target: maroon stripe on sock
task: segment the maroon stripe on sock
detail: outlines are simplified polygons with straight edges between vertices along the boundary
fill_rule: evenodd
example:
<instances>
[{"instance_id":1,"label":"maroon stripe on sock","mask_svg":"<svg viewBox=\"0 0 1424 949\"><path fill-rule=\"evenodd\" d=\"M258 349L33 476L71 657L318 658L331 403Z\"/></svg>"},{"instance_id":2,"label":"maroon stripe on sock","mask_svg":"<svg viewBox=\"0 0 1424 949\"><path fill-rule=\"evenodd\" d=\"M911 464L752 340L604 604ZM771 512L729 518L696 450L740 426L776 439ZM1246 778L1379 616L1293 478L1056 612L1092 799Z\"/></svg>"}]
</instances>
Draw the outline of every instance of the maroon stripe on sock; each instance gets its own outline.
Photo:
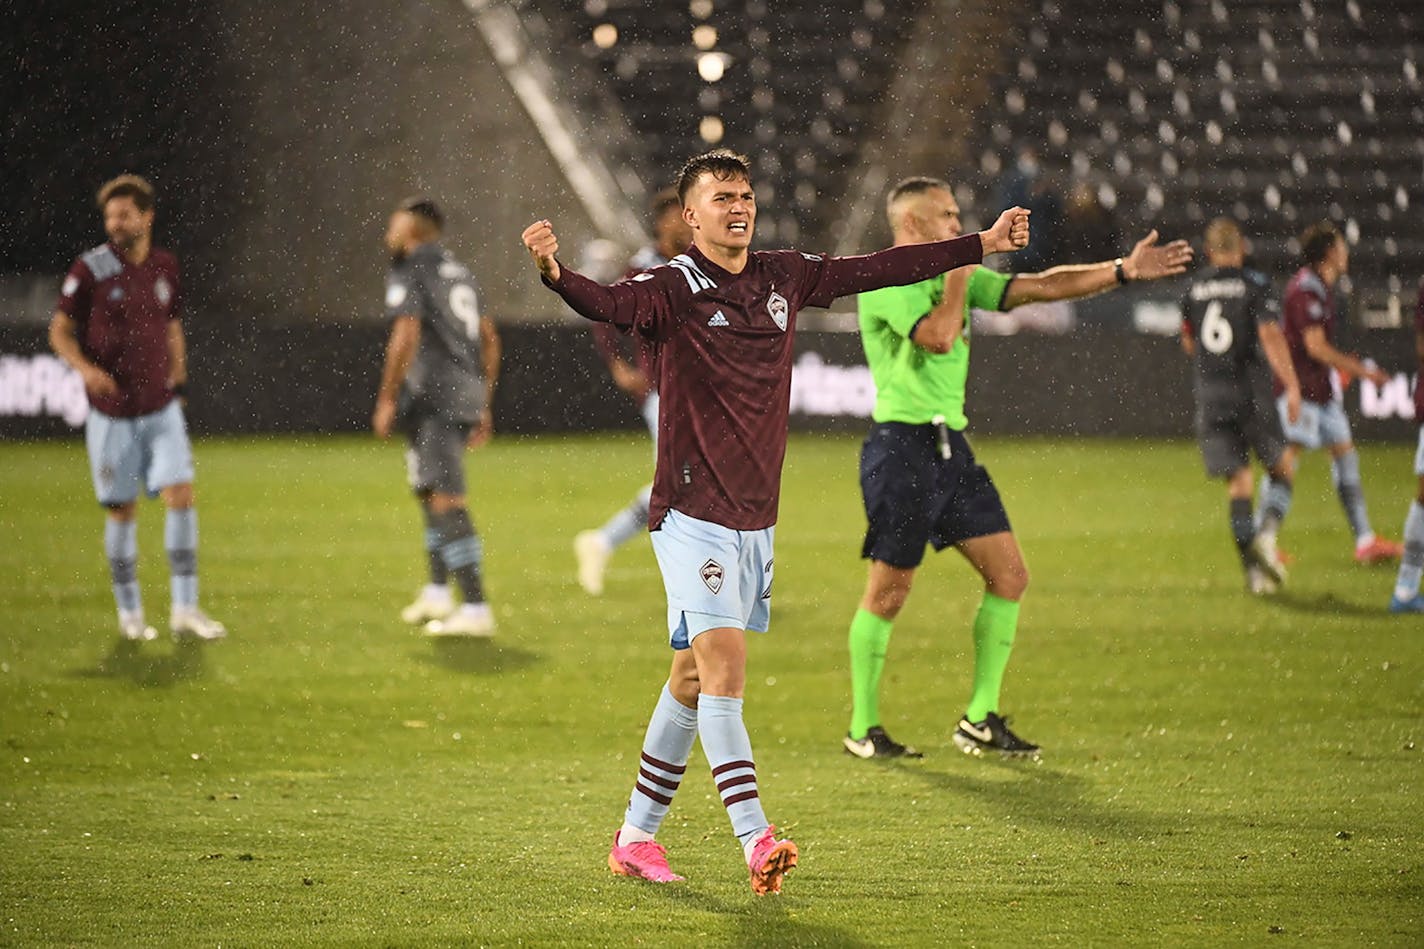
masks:
<instances>
[{"instance_id":1,"label":"maroon stripe on sock","mask_svg":"<svg viewBox=\"0 0 1424 949\"><path fill-rule=\"evenodd\" d=\"M716 785L719 792L725 792L727 789L746 784L756 784L756 774L746 774L741 776L733 777L721 782Z\"/></svg>"},{"instance_id":2,"label":"maroon stripe on sock","mask_svg":"<svg viewBox=\"0 0 1424 949\"><path fill-rule=\"evenodd\" d=\"M654 774L641 767L638 772L640 777L657 785L672 791L676 791L680 785L680 781L674 781Z\"/></svg>"},{"instance_id":3,"label":"maroon stripe on sock","mask_svg":"<svg viewBox=\"0 0 1424 949\"><path fill-rule=\"evenodd\" d=\"M720 766L713 768L711 773L714 778L730 770L745 768L755 770L754 762L746 760L739 760L726 763Z\"/></svg>"},{"instance_id":4,"label":"maroon stripe on sock","mask_svg":"<svg viewBox=\"0 0 1424 949\"><path fill-rule=\"evenodd\" d=\"M759 796L757 789L752 789L723 799L724 807L728 807L746 800L757 798Z\"/></svg>"},{"instance_id":5,"label":"maroon stripe on sock","mask_svg":"<svg viewBox=\"0 0 1424 949\"><path fill-rule=\"evenodd\" d=\"M673 798L656 792L646 787L640 782L635 782L635 791L656 802L665 806L670 806Z\"/></svg>"},{"instance_id":6,"label":"maroon stripe on sock","mask_svg":"<svg viewBox=\"0 0 1424 949\"><path fill-rule=\"evenodd\" d=\"M675 765L656 759L644 752L641 756L642 761L652 766L661 770L680 775L684 773L686 769L685 765L681 766Z\"/></svg>"}]
</instances>

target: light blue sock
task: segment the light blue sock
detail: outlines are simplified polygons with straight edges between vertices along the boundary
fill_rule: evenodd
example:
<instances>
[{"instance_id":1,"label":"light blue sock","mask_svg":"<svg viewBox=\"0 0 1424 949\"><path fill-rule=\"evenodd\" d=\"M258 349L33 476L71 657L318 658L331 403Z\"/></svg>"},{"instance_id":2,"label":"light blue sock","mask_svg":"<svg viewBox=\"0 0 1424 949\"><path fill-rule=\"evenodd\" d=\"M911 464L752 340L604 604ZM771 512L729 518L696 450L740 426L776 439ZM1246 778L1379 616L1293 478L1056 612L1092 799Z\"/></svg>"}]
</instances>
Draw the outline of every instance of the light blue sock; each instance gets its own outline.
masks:
<instances>
[{"instance_id":1,"label":"light blue sock","mask_svg":"<svg viewBox=\"0 0 1424 949\"><path fill-rule=\"evenodd\" d=\"M168 509L165 521L165 545L170 567L171 603L175 608L196 606L198 598L197 557L198 536L196 511L192 508L182 509Z\"/></svg>"},{"instance_id":2,"label":"light blue sock","mask_svg":"<svg viewBox=\"0 0 1424 949\"><path fill-rule=\"evenodd\" d=\"M615 549L641 533L646 533L652 486L648 485L623 509L613 516L600 530L610 549Z\"/></svg>"},{"instance_id":3,"label":"light blue sock","mask_svg":"<svg viewBox=\"0 0 1424 949\"><path fill-rule=\"evenodd\" d=\"M1370 525L1363 495L1358 453L1352 450L1346 454L1332 460L1332 475L1340 502L1344 510L1351 529L1358 544L1373 536Z\"/></svg>"},{"instance_id":4,"label":"light blue sock","mask_svg":"<svg viewBox=\"0 0 1424 949\"><path fill-rule=\"evenodd\" d=\"M681 783L698 729L698 710L678 703L665 684L651 716L642 748L638 774L625 817L625 824L644 832L650 837L656 834Z\"/></svg>"},{"instance_id":5,"label":"light blue sock","mask_svg":"<svg viewBox=\"0 0 1424 949\"><path fill-rule=\"evenodd\" d=\"M105 552L110 566L112 587L117 607L122 612L136 612L142 609L141 596L136 574L138 550L136 537L137 525L135 520L121 521L107 517L105 523L104 542Z\"/></svg>"},{"instance_id":6,"label":"light blue sock","mask_svg":"<svg viewBox=\"0 0 1424 949\"><path fill-rule=\"evenodd\" d=\"M1293 485L1289 482L1276 479L1268 475L1262 479L1258 504L1256 525L1259 532L1274 536L1290 509L1293 497Z\"/></svg>"},{"instance_id":7,"label":"light blue sock","mask_svg":"<svg viewBox=\"0 0 1424 949\"><path fill-rule=\"evenodd\" d=\"M1404 552L1402 556L1394 591L1396 598L1403 600L1411 599L1419 593L1421 578L1424 574L1424 508L1417 500L1411 503L1404 525Z\"/></svg>"},{"instance_id":8,"label":"light blue sock","mask_svg":"<svg viewBox=\"0 0 1424 949\"><path fill-rule=\"evenodd\" d=\"M743 699L702 694L699 698L697 714L699 736L719 794L730 819L734 833L744 846L761 835L769 825L760 802L755 769L750 740L742 717Z\"/></svg>"}]
</instances>

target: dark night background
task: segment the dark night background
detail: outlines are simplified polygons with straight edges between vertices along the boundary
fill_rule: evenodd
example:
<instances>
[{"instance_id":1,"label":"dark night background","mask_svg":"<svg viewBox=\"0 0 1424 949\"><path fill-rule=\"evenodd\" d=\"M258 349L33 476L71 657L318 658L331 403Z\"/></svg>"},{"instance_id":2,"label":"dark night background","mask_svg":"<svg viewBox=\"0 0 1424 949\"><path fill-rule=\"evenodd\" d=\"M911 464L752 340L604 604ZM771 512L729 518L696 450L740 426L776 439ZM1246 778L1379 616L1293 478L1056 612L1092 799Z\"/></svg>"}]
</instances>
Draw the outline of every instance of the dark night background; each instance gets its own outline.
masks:
<instances>
[{"instance_id":1,"label":"dark night background","mask_svg":"<svg viewBox=\"0 0 1424 949\"><path fill-rule=\"evenodd\" d=\"M240 199L233 176L232 150L225 140L237 104L223 87L227 57L211 2L158 4L121 0L105 3L36 3L20 1L6 18L12 21L0 34L0 83L7 114L0 145L0 174L12 196L12 212L0 219L0 269L12 272L61 273L80 250L104 240L93 193L104 180L130 170L152 179L159 193L158 242L174 248L184 262L188 284L199 298L212 283L223 252L224 223Z\"/></svg>"}]
</instances>

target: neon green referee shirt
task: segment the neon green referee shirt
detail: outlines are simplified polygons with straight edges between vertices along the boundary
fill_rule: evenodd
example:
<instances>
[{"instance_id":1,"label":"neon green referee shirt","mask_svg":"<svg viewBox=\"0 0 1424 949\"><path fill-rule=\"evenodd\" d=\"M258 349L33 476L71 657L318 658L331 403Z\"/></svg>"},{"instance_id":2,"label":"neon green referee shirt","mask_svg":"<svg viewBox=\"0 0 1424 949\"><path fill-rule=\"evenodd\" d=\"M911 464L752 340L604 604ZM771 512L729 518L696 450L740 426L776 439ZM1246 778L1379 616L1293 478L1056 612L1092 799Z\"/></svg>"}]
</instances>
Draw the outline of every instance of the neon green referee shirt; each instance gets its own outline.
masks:
<instances>
[{"instance_id":1,"label":"neon green referee shirt","mask_svg":"<svg viewBox=\"0 0 1424 949\"><path fill-rule=\"evenodd\" d=\"M979 265L971 274L965 293L965 328L948 353L934 353L911 342L911 330L943 297L945 278L943 274L911 285L885 288L858 294L859 324L865 355L877 389L873 420L925 424L941 414L950 428L963 431L968 422L964 411L969 357L970 309L1000 310L1012 276Z\"/></svg>"}]
</instances>

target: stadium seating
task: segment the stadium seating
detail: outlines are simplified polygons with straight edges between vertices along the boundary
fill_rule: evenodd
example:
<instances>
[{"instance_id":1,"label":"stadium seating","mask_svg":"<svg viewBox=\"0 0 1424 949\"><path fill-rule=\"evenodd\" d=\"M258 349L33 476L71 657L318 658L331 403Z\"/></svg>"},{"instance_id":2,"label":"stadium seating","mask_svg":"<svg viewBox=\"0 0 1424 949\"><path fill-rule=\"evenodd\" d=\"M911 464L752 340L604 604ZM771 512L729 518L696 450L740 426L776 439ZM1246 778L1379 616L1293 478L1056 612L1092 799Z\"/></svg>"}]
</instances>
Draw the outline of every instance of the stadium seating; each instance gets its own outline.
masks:
<instances>
[{"instance_id":1,"label":"stadium seating","mask_svg":"<svg viewBox=\"0 0 1424 949\"><path fill-rule=\"evenodd\" d=\"M978 187L989 191L1019 144L1037 148L1049 178L1064 188L1074 179L1088 179L1130 234L1158 225L1167 233L1197 238L1209 217L1232 213L1248 226L1259 266L1280 275L1290 272L1298 249L1294 238L1309 222L1329 217L1344 229L1352 245L1353 282L1359 293L1376 299L1411 290L1424 272L1424 37L1424 7L1409 1L1168 0L1147 4L1117 0L1043 0L1023 25L1019 56L995 82L990 104L980 114Z\"/></svg>"},{"instance_id":2,"label":"stadium seating","mask_svg":"<svg viewBox=\"0 0 1424 949\"><path fill-rule=\"evenodd\" d=\"M548 33L562 48L577 50L609 83L642 145L630 159L645 182L665 183L682 159L721 142L749 152L757 166L759 200L769 210L758 223L762 236L787 241L823 239L862 137L873 122L872 111L924 0L855 0L838 4L760 0L712 0L651 4L636 0L524 0L520 13L546 21Z\"/></svg>"}]
</instances>

